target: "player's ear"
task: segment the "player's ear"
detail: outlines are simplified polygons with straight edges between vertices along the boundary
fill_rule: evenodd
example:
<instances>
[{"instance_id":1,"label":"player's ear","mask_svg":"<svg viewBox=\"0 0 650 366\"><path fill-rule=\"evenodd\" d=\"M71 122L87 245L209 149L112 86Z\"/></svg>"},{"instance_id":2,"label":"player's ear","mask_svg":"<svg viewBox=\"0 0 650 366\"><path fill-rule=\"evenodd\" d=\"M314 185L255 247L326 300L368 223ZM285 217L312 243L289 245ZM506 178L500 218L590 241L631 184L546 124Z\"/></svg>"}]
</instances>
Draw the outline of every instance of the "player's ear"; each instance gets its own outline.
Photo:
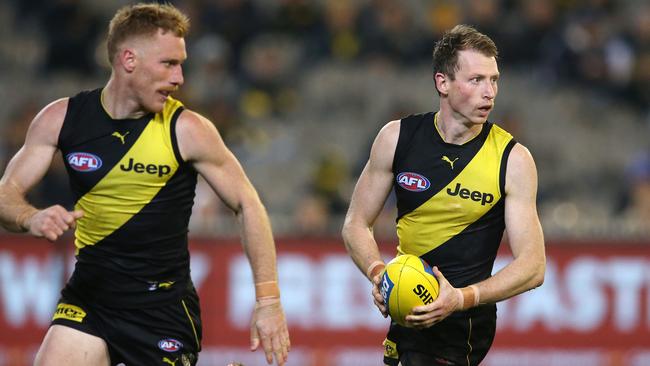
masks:
<instances>
[{"instance_id":1,"label":"player's ear","mask_svg":"<svg viewBox=\"0 0 650 366\"><path fill-rule=\"evenodd\" d=\"M440 94L447 95L449 86L448 83L448 76L440 72L438 72L434 74L434 78L435 86L437 90Z\"/></svg>"},{"instance_id":2,"label":"player's ear","mask_svg":"<svg viewBox=\"0 0 650 366\"><path fill-rule=\"evenodd\" d=\"M136 61L136 54L134 48L125 47L120 49L118 53L118 63L127 73L131 73L135 69Z\"/></svg>"}]
</instances>

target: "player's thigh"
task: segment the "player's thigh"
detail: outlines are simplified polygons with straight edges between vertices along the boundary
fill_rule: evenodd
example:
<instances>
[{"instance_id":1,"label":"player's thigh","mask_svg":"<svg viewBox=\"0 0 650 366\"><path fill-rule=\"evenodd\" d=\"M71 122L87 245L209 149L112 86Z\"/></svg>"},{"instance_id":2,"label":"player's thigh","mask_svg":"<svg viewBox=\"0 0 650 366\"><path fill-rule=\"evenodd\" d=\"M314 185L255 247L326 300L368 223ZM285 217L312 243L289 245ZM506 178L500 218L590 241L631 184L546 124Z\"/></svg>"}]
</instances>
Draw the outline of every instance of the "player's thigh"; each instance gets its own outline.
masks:
<instances>
[{"instance_id":1,"label":"player's thigh","mask_svg":"<svg viewBox=\"0 0 650 366\"><path fill-rule=\"evenodd\" d=\"M100 338L80 331L72 328L60 325L52 325L48 330L36 356L34 366L86 366L90 365L97 366L109 366L110 360L106 343Z\"/></svg>"}]
</instances>

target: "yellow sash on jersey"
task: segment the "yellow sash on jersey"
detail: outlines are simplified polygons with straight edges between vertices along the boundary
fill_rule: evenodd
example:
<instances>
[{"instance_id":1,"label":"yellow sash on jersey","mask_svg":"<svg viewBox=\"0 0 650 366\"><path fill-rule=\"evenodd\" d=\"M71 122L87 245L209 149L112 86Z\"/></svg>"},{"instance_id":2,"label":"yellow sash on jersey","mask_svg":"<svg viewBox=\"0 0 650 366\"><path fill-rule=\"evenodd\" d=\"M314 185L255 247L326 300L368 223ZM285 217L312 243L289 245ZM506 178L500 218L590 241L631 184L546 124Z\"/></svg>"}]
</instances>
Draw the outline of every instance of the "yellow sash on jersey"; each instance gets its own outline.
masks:
<instances>
[{"instance_id":1,"label":"yellow sash on jersey","mask_svg":"<svg viewBox=\"0 0 650 366\"><path fill-rule=\"evenodd\" d=\"M132 147L101 181L97 183L91 190L81 197L75 205L75 209L84 210L84 216L77 222L76 237L75 243L77 252L88 245L93 245L106 237L122 226L152 200L174 174L179 166L172 146L171 127L171 121L175 111L182 106L182 103L169 97L161 113L157 113L147 125Z\"/></svg>"},{"instance_id":2,"label":"yellow sash on jersey","mask_svg":"<svg viewBox=\"0 0 650 366\"><path fill-rule=\"evenodd\" d=\"M502 156L505 149L512 137L509 133L494 124L482 147L458 176L450 182L440 191L420 206L400 218L397 224L397 234L399 239L398 254L408 253L420 256L436 248L464 230L470 225L478 220L496 204L502 196L499 181L501 166Z\"/></svg>"}]
</instances>

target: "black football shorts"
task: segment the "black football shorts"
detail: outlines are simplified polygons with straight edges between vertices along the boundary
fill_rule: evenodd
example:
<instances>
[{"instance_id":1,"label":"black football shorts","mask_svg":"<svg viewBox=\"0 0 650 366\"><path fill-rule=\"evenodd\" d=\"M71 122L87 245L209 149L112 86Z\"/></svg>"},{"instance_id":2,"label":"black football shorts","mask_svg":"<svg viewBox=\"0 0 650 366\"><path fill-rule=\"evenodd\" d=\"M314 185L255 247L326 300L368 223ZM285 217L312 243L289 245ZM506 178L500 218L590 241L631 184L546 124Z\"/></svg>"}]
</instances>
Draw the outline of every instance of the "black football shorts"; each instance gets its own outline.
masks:
<instances>
[{"instance_id":1,"label":"black football shorts","mask_svg":"<svg viewBox=\"0 0 650 366\"><path fill-rule=\"evenodd\" d=\"M106 307L85 302L71 291L67 291L59 301L51 323L70 327L101 338L107 343L112 366L119 365L131 366L152 365L195 366L201 346L202 330L198 297L193 289L182 298L174 302L150 308L123 309Z\"/></svg>"},{"instance_id":2,"label":"black football shorts","mask_svg":"<svg viewBox=\"0 0 650 366\"><path fill-rule=\"evenodd\" d=\"M439 365L454 366L468 366L478 365L486 355L492 344L496 330L496 308L495 304L490 304L455 313L429 328L421 330L404 327L392 322L384 344L384 364L391 366L396 366L401 363L401 366L435 366Z\"/></svg>"}]
</instances>

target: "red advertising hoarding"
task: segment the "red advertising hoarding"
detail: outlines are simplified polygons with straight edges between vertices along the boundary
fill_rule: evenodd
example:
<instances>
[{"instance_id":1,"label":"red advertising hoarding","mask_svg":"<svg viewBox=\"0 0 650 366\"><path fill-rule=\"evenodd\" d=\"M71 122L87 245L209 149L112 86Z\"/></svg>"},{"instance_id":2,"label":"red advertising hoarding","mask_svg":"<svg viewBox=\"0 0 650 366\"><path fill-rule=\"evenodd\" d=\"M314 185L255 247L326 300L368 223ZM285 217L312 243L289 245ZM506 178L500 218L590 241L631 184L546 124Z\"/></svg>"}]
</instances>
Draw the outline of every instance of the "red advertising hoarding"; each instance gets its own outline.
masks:
<instances>
[{"instance_id":1,"label":"red advertising hoarding","mask_svg":"<svg viewBox=\"0 0 650 366\"><path fill-rule=\"evenodd\" d=\"M570 243L550 243L547 247L547 271L544 285L540 288L499 304L497 337L485 365L650 365L650 246L601 243L590 245L574 245ZM381 345L388 322L376 310L369 295L370 286L348 257L341 242L336 240L282 239L278 241L278 265L283 303L289 324L293 347L288 365L303 366L339 365L361 366L381 364ZM21 236L0 237L0 366L16 366L31 365L31 359L47 327L63 281L72 267L73 259L46 242ZM261 352L248 352L250 316L254 297L251 273L238 241L193 240L191 244L192 258L192 276L201 296L204 338L199 364L204 366L221 365L236 361L252 366L265 364ZM505 253L498 257L495 270L507 264L509 256ZM384 245L382 250L388 260L394 253L394 246Z\"/></svg>"}]
</instances>

